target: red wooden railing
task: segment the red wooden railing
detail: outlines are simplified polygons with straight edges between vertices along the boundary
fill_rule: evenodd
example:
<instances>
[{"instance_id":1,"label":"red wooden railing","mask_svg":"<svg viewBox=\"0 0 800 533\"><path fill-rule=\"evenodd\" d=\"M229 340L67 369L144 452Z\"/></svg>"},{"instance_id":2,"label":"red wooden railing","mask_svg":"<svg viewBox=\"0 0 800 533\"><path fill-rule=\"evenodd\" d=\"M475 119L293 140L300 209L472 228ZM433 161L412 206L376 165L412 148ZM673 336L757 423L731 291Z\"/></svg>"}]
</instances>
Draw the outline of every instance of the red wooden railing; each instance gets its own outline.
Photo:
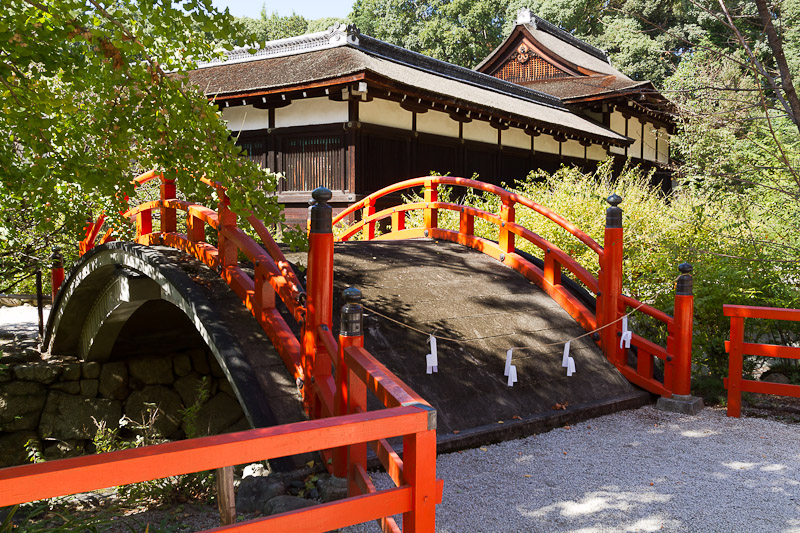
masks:
<instances>
[{"instance_id":1,"label":"red wooden railing","mask_svg":"<svg viewBox=\"0 0 800 533\"><path fill-rule=\"evenodd\" d=\"M226 527L258 530L295 527L305 531L325 531L378 518L384 531L400 531L391 515L402 513L404 530L433 532L435 527L435 505L441 502L443 484L436 477L436 411L363 349L360 305L355 300L348 303L349 324L343 326L338 341L332 336L333 242L329 190L320 188L312 193L316 202L311 212L306 296L291 267L261 221L252 216L246 218L263 243L256 243L237 226L238 216L230 210L224 187L204 179L206 184L215 188L220 199L217 211L175 198L177 193L174 181L152 171L136 178L137 185L159 178L161 199L134 207L123 214L136 223L136 243L169 246L193 255L220 273L264 328L300 387L308 414L317 420L137 449L0 470L0 506L66 494L318 450L332 460L323 462L332 473L349 478L349 499ZM366 471L367 447L370 443L397 488L377 492ZM276 293L302 327L301 344L274 306ZM80 249L84 253L94 247L106 219L102 216L88 228ZM380 400L386 409L367 413L368 390ZM239 252L254 264L254 277L249 277L238 265ZM393 450L386 439L403 436L403 459ZM177 232L177 210L186 212L186 233ZM206 224L217 232L217 248L205 241ZM152 210L159 210L160 228L154 232ZM107 230L99 242L104 243L113 239L112 230Z\"/></svg>"},{"instance_id":2,"label":"red wooden railing","mask_svg":"<svg viewBox=\"0 0 800 533\"><path fill-rule=\"evenodd\" d=\"M362 199L337 215L333 224L344 221L360 211L361 219L347 227L339 239L345 241L360 233L363 240L399 239L429 237L457 242L483 252L520 272L540 287L555 300L588 331L600 329L600 344L606 356L628 380L654 393L667 397L690 394L693 299L691 284L691 266L683 264L675 298L675 317L671 316L622 293L622 268L623 244L622 211L617 205L623 200L616 195L610 196L603 247L566 219L530 199L497 186L469 179L446 176L428 176L403 181L380 190ZM597 254L600 270L597 278L575 260L552 243L515 222L516 206L523 206L545 217L565 230ZM661 346L636 334L632 336L631 346L637 348L637 367L628 365L625 349L620 348L621 318L629 308L665 324L668 334L666 346ZM493 194L499 198L501 207L498 214L473 207L438 200L438 185L465 187ZM561 269L566 270L597 296L596 309L588 308L561 284ZM423 201L395 206L376 212L378 200L390 194L423 186ZM515 237L523 238L542 250L544 264L542 269L515 252ZM474 221L476 217L498 226L498 243L474 235ZM441 209L459 212L459 230L439 228L438 213ZM406 213L419 210L423 212L423 227L406 227ZM653 356L664 361L664 383L654 378ZM390 230L376 237L376 224L383 219L391 219Z\"/></svg>"},{"instance_id":3,"label":"red wooden railing","mask_svg":"<svg viewBox=\"0 0 800 533\"><path fill-rule=\"evenodd\" d=\"M751 318L777 320L800 321L800 310L738 305L723 305L724 315L730 317L730 340L725 342L725 348L729 355L729 375L723 381L728 393L727 415L733 417L741 417L741 393L746 392L777 395L800 398L800 385L772 383L743 379L743 355L750 355L777 358L800 359L800 347L796 347L744 342L744 318Z\"/></svg>"}]
</instances>

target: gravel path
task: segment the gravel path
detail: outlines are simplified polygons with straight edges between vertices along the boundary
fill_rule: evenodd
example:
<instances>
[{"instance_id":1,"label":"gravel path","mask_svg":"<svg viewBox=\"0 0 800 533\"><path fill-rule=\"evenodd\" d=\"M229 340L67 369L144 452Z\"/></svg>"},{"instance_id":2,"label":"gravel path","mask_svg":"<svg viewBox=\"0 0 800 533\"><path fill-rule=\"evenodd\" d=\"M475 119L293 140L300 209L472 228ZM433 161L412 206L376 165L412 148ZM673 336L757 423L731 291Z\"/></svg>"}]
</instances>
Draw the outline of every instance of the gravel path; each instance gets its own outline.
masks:
<instances>
[{"instance_id":1,"label":"gravel path","mask_svg":"<svg viewBox=\"0 0 800 533\"><path fill-rule=\"evenodd\" d=\"M0 334L15 335L26 337L31 337L38 336L38 311L35 306L25 305L10 307L0 306ZM44 322L46 325L50 310L49 304L43 310L43 316Z\"/></svg>"},{"instance_id":2,"label":"gravel path","mask_svg":"<svg viewBox=\"0 0 800 533\"><path fill-rule=\"evenodd\" d=\"M677 415L646 407L594 419L574 426L523 439L440 456L437 461L438 475L445 483L443 502L437 508L437 531L451 533L513 531L542 532L666 531L677 532L767 532L800 533L800 427L758 418L726 418L724 410L706 408L697 416ZM375 531L373 524L347 528L350 532ZM386 476L376 476L376 486L388 488Z\"/></svg>"}]
</instances>

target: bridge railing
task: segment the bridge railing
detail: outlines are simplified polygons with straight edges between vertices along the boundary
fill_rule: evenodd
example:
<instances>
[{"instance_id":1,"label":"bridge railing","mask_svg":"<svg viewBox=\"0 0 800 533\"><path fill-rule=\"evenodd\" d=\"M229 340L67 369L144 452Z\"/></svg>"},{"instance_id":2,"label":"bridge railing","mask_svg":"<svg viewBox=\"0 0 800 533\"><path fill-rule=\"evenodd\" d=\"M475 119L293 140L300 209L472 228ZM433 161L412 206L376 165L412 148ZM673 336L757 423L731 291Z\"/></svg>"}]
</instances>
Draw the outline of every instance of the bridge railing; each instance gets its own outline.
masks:
<instances>
[{"instance_id":1,"label":"bridge railing","mask_svg":"<svg viewBox=\"0 0 800 533\"><path fill-rule=\"evenodd\" d=\"M332 222L336 224L358 214L360 218L345 229L338 239L345 242L360 233L363 240L384 240L428 237L456 242L481 251L518 271L534 282L555 300L588 331L598 331L600 344L606 356L629 380L650 391L665 397L690 394L692 321L693 307L691 265L682 266L675 301L675 317L622 293L623 236L621 198L615 194L609 198L604 239L602 246L568 220L530 199L497 186L469 179L446 176L428 176L403 181L380 190L364 198L338 214ZM517 206L524 206L553 222L597 254L599 274L596 278L572 257L554 244L515 222ZM638 335L632 335L631 344L637 355L635 367L628 363L626 350L620 346L622 331L621 319L629 309L644 314L664 324L668 333L666 346L661 346ZM496 195L501 206L498 213L456 203L439 201L438 190L439 185L464 187ZM417 187L423 187L423 201L393 206L377 212L378 201L388 195ZM566 270L596 296L596 305L591 309L562 284L561 271ZM518 236L542 250L543 266L538 266L516 251L515 241ZM498 242L475 236L475 217L490 222L498 228ZM441 210L455 211L459 217L458 230L439 228L438 215ZM406 215L414 211L422 211L422 227L406 226ZM664 361L664 382L654 378L653 356ZM378 234L377 226L383 219L389 219L388 231Z\"/></svg>"},{"instance_id":2,"label":"bridge railing","mask_svg":"<svg viewBox=\"0 0 800 533\"><path fill-rule=\"evenodd\" d=\"M136 224L135 242L147 245L164 245L181 250L192 255L219 272L255 317L277 349L286 365L298 380L303 380L300 344L289 326L276 308L276 294L282 300L295 320L301 324L305 318L305 293L295 273L262 221L252 215L245 218L259 238L261 243L256 242L238 226L239 218L230 208L230 203L224 187L205 178L199 178L202 182L216 190L219 201L216 210L177 198L176 180L165 177L163 173L150 171L132 180L137 187L155 179L160 181L160 199L132 207L122 215ZM96 222L87 227L86 236L80 244L81 254L95 246L106 219L102 214ZM240 252L254 265L252 277L238 265ZM206 226L216 234L217 246L210 244L206 239ZM185 233L178 231L178 211L185 213ZM113 239L113 231L108 228L98 242L103 243ZM153 211L159 212L159 228L154 232Z\"/></svg>"},{"instance_id":3,"label":"bridge railing","mask_svg":"<svg viewBox=\"0 0 800 533\"><path fill-rule=\"evenodd\" d=\"M232 525L225 529L264 530L328 531L371 520L390 520L392 515L403 513L405 531L433 531L433 508L441 497L440 487L431 473L431 462L435 462L435 436L431 445L430 411L422 406L400 405L379 411L361 412L336 417L174 442L120 451L0 469L0 507L132 483L316 451L323 446L340 446L349 448L350 469L358 473L357 483L364 485L366 489L341 500ZM396 488L377 491L363 469L365 442L402 436L408 444L404 458L402 475Z\"/></svg>"},{"instance_id":4,"label":"bridge railing","mask_svg":"<svg viewBox=\"0 0 800 533\"><path fill-rule=\"evenodd\" d=\"M752 355L764 357L792 359L800 359L800 347L744 342L744 318L796 321L800 321L800 310L739 305L723 305L724 315L730 317L730 340L725 342L725 348L729 355L729 376L723 380L728 393L727 415L733 417L741 417L741 392L769 394L800 398L800 385L773 383L743 379L743 355Z\"/></svg>"}]
</instances>

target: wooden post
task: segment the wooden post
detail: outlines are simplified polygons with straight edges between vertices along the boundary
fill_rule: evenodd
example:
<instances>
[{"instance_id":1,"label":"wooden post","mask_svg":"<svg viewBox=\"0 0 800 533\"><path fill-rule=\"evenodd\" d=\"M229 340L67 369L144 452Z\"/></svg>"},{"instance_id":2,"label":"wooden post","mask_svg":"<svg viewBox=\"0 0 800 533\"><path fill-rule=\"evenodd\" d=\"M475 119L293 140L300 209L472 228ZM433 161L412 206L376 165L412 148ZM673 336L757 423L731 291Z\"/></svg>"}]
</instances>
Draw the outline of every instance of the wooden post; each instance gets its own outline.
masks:
<instances>
[{"instance_id":1,"label":"wooden post","mask_svg":"<svg viewBox=\"0 0 800 533\"><path fill-rule=\"evenodd\" d=\"M61 248L57 246L52 246L52 254L50 258L52 262L51 271L51 305L55 306L55 300L61 285L62 285L65 277L63 262L63 256L60 252Z\"/></svg>"},{"instance_id":2,"label":"wooden post","mask_svg":"<svg viewBox=\"0 0 800 533\"><path fill-rule=\"evenodd\" d=\"M686 396L691 394L692 337L693 333L693 288L692 265L688 263L683 263L678 267L681 274L677 281L674 309L675 331L676 337L673 343L675 351L674 355L673 394Z\"/></svg>"},{"instance_id":3,"label":"wooden post","mask_svg":"<svg viewBox=\"0 0 800 533\"><path fill-rule=\"evenodd\" d=\"M509 223L515 223L515 212L514 203L509 201L508 202L504 200L501 206L500 214L501 222L501 226L498 240L500 249L505 253L510 253L514 251L515 247L515 235L509 231L506 226Z\"/></svg>"},{"instance_id":4,"label":"wooden post","mask_svg":"<svg viewBox=\"0 0 800 533\"><path fill-rule=\"evenodd\" d=\"M233 472L233 466L228 466L216 469L216 482L218 505L220 516L220 525L224 526L236 523L236 511Z\"/></svg>"},{"instance_id":5,"label":"wooden post","mask_svg":"<svg viewBox=\"0 0 800 533\"><path fill-rule=\"evenodd\" d=\"M603 256L599 278L600 293L597 303L598 327L614 324L605 328L601 332L601 346L605 355L614 365L621 366L625 364L624 352L619 346L617 331L621 328L620 323L613 323L618 319L620 297L622 289L623 231L622 222L622 209L617 206L623 201L618 195L612 194L607 200L611 205L606 212L606 221Z\"/></svg>"},{"instance_id":6,"label":"wooden post","mask_svg":"<svg viewBox=\"0 0 800 533\"><path fill-rule=\"evenodd\" d=\"M363 347L364 342L363 331L363 310L360 304L362 297L361 291L354 287L349 287L342 292L345 303L341 309L340 322L339 349L336 368L336 392L334 410L334 416L341 416L347 414L348 406L348 379L349 371L345 362L344 352L346 348L353 346ZM333 455L333 465L334 475L340 477L348 477L347 448L342 447L334 450Z\"/></svg>"},{"instance_id":7,"label":"wooden post","mask_svg":"<svg viewBox=\"0 0 800 533\"><path fill-rule=\"evenodd\" d=\"M405 229L405 211L398 211L396 208L392 213L392 231L394 232L401 231Z\"/></svg>"},{"instance_id":8,"label":"wooden post","mask_svg":"<svg viewBox=\"0 0 800 533\"><path fill-rule=\"evenodd\" d=\"M375 222L369 222L362 227L362 240L368 241L375 239ZM376 211L375 200L371 198L367 198L367 201L363 210L362 211L362 218L365 219L370 216L375 214Z\"/></svg>"},{"instance_id":9,"label":"wooden post","mask_svg":"<svg viewBox=\"0 0 800 533\"><path fill-rule=\"evenodd\" d=\"M331 361L324 349L317 351L316 329L323 324L332 330L333 257L332 208L327 202L332 198L331 190L321 187L311 192L315 202L310 209L310 224L307 275L307 291L306 318L303 328L303 357L304 378L303 395L305 408L313 418L319 415L319 406L313 392L312 380L321 380L331 375Z\"/></svg>"},{"instance_id":10,"label":"wooden post","mask_svg":"<svg viewBox=\"0 0 800 533\"><path fill-rule=\"evenodd\" d=\"M358 465L366 471L367 463L367 442L348 445L347 462L348 496L356 496L361 494L360 486L356 478ZM347 374L347 385L348 399L347 410L348 414L355 414L367 411L367 390L366 385L352 370L348 369Z\"/></svg>"},{"instance_id":11,"label":"wooden post","mask_svg":"<svg viewBox=\"0 0 800 533\"><path fill-rule=\"evenodd\" d=\"M426 180L424 187L424 200L426 204L434 203L438 201L438 185L434 184L432 180ZM424 223L426 229L437 228L438 226L438 209L426 207L424 211Z\"/></svg>"},{"instance_id":12,"label":"wooden post","mask_svg":"<svg viewBox=\"0 0 800 533\"><path fill-rule=\"evenodd\" d=\"M728 397L727 416L734 417L741 417L741 385L743 369L744 317L731 317L729 349L729 370L727 386L728 390Z\"/></svg>"},{"instance_id":13,"label":"wooden post","mask_svg":"<svg viewBox=\"0 0 800 533\"><path fill-rule=\"evenodd\" d=\"M218 211L218 218L219 222L218 229L218 257L219 265L223 270L229 267L233 267L238 265L238 250L236 245L230 242L226 230L236 228L237 224L237 216L234 212L230 210L230 201L223 189L219 188L218 191L219 198Z\"/></svg>"},{"instance_id":14,"label":"wooden post","mask_svg":"<svg viewBox=\"0 0 800 533\"><path fill-rule=\"evenodd\" d=\"M143 236L152 233L152 211L148 209L148 210L139 211L136 216L136 236L137 240Z\"/></svg>"},{"instance_id":15,"label":"wooden post","mask_svg":"<svg viewBox=\"0 0 800 533\"><path fill-rule=\"evenodd\" d=\"M187 234L187 238L192 242L198 242L205 241L205 225L202 219L198 218L187 212L186 224Z\"/></svg>"},{"instance_id":16,"label":"wooden post","mask_svg":"<svg viewBox=\"0 0 800 533\"><path fill-rule=\"evenodd\" d=\"M435 428L427 431L405 436L403 443L403 474L407 483L412 487L412 511L403 514L403 531L411 533L435 531L436 473L436 433Z\"/></svg>"},{"instance_id":17,"label":"wooden post","mask_svg":"<svg viewBox=\"0 0 800 533\"><path fill-rule=\"evenodd\" d=\"M544 267L543 271L545 280L555 286L561 284L561 264L555 260L550 248L545 249Z\"/></svg>"},{"instance_id":18,"label":"wooden post","mask_svg":"<svg viewBox=\"0 0 800 533\"><path fill-rule=\"evenodd\" d=\"M161 225L160 233L168 233L175 232L177 228L176 210L173 208L167 208L162 205L160 209ZM160 195L160 200L163 202L169 199L175 199L177 195L175 180L173 179L166 179L162 174L161 178Z\"/></svg>"},{"instance_id":19,"label":"wooden post","mask_svg":"<svg viewBox=\"0 0 800 533\"><path fill-rule=\"evenodd\" d=\"M466 213L465 208L462 207L460 215L459 224L459 233L466 236L473 236L474 232L474 217L472 214Z\"/></svg>"}]
</instances>

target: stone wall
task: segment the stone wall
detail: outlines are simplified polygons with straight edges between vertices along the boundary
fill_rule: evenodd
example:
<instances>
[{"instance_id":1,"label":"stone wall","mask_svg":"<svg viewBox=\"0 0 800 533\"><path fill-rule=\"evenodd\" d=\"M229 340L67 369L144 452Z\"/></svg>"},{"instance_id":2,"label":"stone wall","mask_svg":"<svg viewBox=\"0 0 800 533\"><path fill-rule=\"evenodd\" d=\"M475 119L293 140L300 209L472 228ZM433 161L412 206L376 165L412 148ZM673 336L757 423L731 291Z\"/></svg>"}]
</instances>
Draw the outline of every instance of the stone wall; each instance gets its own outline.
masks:
<instances>
[{"instance_id":1,"label":"stone wall","mask_svg":"<svg viewBox=\"0 0 800 533\"><path fill-rule=\"evenodd\" d=\"M104 363L86 362L66 357L43 359L35 350L27 349L20 354L2 357L0 367L0 468L28 462L26 443L33 442L48 460L95 452L92 440L97 431L97 422L103 421L109 429L119 428L123 415L137 422L147 422L151 409L158 408L154 427L160 437L172 440L186 438L187 426L183 416L184 409L195 404L202 386L208 391L208 398L199 408L195 421L195 428L188 428L192 436L216 434L249 429L249 425L230 385L213 356L205 349L192 349L164 356L138 357ZM122 437L134 437L131 423L119 430Z\"/></svg>"}]
</instances>

